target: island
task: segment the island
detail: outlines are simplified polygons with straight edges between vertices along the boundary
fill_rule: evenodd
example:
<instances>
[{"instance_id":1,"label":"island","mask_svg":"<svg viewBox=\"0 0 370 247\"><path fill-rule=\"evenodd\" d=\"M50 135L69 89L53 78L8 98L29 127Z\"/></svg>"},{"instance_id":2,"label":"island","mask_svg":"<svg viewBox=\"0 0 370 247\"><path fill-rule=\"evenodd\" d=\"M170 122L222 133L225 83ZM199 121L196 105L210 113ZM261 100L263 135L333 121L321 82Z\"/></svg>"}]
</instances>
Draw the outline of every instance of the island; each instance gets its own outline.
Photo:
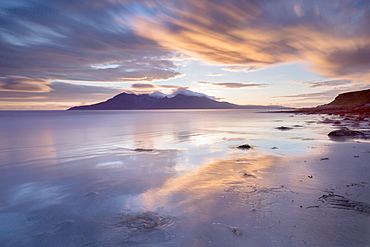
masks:
<instances>
[{"instance_id":1,"label":"island","mask_svg":"<svg viewBox=\"0 0 370 247\"><path fill-rule=\"evenodd\" d=\"M113 97L103 102L90 105L75 106L68 109L69 110L138 110L161 109L288 109L286 107L275 105L264 106L262 105L239 105L226 102L222 102L215 99L214 97L188 90L184 88L178 88L176 91L169 95L164 94L160 92L156 92L149 94L139 94L124 92Z\"/></svg>"}]
</instances>

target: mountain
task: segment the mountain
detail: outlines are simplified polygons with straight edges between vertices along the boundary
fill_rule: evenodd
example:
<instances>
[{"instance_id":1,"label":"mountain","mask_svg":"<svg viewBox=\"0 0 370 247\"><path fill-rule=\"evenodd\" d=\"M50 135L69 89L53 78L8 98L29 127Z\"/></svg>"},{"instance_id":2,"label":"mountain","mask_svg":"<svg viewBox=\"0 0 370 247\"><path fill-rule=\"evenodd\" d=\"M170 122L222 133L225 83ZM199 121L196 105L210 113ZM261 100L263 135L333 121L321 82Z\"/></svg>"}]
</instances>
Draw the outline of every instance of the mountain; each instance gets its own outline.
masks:
<instances>
[{"instance_id":1,"label":"mountain","mask_svg":"<svg viewBox=\"0 0 370 247\"><path fill-rule=\"evenodd\" d=\"M277 106L239 105L226 102L221 102L216 100L212 97L204 94L193 92L184 88L180 88L173 93L168 95L159 92L155 92L151 94L143 94L121 93L106 101L95 104L89 105L71 107L67 110L124 110L159 109L270 109L283 108L285 107Z\"/></svg>"}]
</instances>

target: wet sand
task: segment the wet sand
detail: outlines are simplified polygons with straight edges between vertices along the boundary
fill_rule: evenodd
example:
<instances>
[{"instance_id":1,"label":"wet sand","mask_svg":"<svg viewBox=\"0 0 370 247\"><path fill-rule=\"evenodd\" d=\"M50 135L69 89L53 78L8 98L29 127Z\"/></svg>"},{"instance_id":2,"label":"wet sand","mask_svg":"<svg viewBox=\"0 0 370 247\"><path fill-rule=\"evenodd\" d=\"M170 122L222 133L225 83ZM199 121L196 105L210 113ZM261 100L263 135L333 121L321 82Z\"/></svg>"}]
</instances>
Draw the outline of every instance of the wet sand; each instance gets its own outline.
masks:
<instances>
[{"instance_id":1,"label":"wet sand","mask_svg":"<svg viewBox=\"0 0 370 247\"><path fill-rule=\"evenodd\" d=\"M356 143L335 143L317 146L312 154L287 157L279 155L262 153L257 151L250 153L235 152L227 159L216 160L183 176L169 180L159 189L151 190L141 195L135 207L143 205L142 209L163 214L173 219L173 225L164 227L173 239L167 241L175 246L368 246L370 242L370 172L370 148L369 143Z\"/></svg>"}]
</instances>

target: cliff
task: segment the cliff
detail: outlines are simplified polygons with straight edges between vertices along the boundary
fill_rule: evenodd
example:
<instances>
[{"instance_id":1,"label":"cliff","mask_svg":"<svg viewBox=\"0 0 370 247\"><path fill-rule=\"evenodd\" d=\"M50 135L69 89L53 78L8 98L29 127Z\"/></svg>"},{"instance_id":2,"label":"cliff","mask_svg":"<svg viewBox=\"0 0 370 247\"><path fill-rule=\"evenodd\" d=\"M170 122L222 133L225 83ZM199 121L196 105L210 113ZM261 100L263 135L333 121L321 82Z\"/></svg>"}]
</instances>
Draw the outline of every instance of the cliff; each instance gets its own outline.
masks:
<instances>
[{"instance_id":1,"label":"cliff","mask_svg":"<svg viewBox=\"0 0 370 247\"><path fill-rule=\"evenodd\" d=\"M340 94L331 102L327 104L318 106L313 108L304 108L295 110L290 112L296 113L313 114L354 114L359 115L370 116L370 89L366 89L368 90L357 91L344 93Z\"/></svg>"},{"instance_id":2,"label":"cliff","mask_svg":"<svg viewBox=\"0 0 370 247\"><path fill-rule=\"evenodd\" d=\"M339 94L333 101L326 105L333 106L351 107L363 104L370 104L370 89L367 90L357 91Z\"/></svg>"}]
</instances>

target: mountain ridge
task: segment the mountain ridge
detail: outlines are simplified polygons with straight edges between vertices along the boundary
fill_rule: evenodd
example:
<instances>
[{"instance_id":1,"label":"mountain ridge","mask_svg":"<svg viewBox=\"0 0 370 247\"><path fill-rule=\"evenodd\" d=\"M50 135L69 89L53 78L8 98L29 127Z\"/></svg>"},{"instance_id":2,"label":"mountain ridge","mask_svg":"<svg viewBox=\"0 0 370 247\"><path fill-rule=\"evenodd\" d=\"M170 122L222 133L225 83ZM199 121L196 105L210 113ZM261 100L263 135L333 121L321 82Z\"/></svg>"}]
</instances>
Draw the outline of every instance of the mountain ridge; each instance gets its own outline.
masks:
<instances>
[{"instance_id":1,"label":"mountain ridge","mask_svg":"<svg viewBox=\"0 0 370 247\"><path fill-rule=\"evenodd\" d=\"M179 89L169 95L155 93L149 94L132 94L124 92L117 95L105 101L90 105L76 106L72 107L66 110L147 110L170 109L276 109L287 108L282 106L272 106L250 105L239 105L226 102L221 102L216 100L212 97L200 93L196 93L186 89L180 90Z\"/></svg>"}]
</instances>

